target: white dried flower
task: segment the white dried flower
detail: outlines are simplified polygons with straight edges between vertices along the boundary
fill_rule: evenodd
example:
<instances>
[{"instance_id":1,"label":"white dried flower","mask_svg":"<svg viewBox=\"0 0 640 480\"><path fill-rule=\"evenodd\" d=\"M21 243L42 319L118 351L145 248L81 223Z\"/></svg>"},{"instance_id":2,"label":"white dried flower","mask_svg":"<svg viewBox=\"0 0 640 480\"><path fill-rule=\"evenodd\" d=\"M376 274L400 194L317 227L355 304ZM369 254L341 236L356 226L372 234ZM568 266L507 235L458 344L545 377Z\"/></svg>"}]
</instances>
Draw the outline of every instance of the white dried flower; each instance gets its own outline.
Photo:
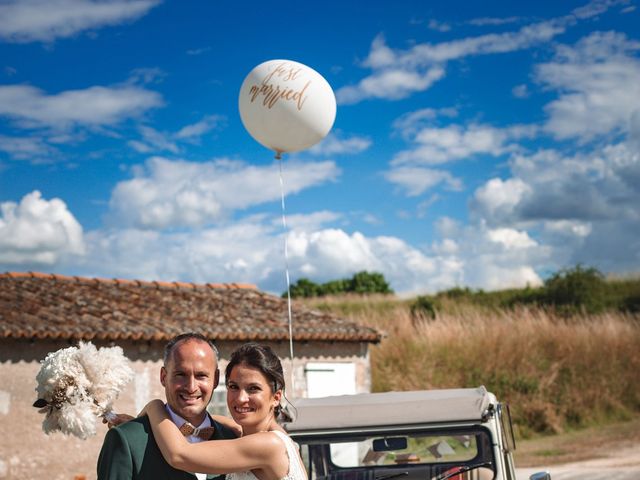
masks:
<instances>
[{"instance_id":1,"label":"white dried flower","mask_svg":"<svg viewBox=\"0 0 640 480\"><path fill-rule=\"evenodd\" d=\"M56 431L77 436L84 439L96 433L95 421L97 416L104 415L108 413L122 388L133 378L133 372L120 347L105 347L98 349L91 343L80 342L79 346L62 349L47 355L36 378L38 399L33 405L41 408L40 412L46 414L43 424L43 430L48 434Z\"/></svg>"}]
</instances>

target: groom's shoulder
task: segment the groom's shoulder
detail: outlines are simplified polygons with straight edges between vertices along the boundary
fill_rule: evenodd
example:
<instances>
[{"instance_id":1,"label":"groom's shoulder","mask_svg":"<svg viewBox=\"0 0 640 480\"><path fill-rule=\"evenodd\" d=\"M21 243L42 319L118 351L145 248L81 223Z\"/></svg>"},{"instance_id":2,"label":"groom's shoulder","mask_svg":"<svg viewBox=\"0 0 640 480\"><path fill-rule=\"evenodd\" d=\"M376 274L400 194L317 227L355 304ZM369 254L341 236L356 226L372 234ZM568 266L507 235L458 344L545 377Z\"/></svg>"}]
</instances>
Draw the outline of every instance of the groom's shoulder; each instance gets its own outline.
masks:
<instances>
[{"instance_id":1,"label":"groom's shoulder","mask_svg":"<svg viewBox=\"0 0 640 480\"><path fill-rule=\"evenodd\" d=\"M234 431L211 418L211 422L215 429L213 437L210 439L234 439L238 437Z\"/></svg>"},{"instance_id":2,"label":"groom's shoulder","mask_svg":"<svg viewBox=\"0 0 640 480\"><path fill-rule=\"evenodd\" d=\"M147 436L151 434L151 430L149 420L146 415L131 420L112 428L111 430L115 430L118 434L124 436L128 438L132 437Z\"/></svg>"}]
</instances>

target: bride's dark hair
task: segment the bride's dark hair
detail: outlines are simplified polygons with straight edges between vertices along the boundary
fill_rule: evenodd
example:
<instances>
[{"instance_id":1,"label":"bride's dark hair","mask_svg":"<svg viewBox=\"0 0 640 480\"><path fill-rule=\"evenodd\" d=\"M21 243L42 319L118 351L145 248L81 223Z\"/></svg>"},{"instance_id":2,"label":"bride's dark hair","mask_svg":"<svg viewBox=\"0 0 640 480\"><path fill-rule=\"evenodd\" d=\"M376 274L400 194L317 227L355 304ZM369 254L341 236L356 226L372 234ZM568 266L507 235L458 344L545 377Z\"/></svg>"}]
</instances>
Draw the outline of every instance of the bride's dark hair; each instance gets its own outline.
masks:
<instances>
[{"instance_id":1,"label":"bride's dark hair","mask_svg":"<svg viewBox=\"0 0 640 480\"><path fill-rule=\"evenodd\" d=\"M269 346L251 342L242 345L231 354L231 358L225 369L225 377L227 382L234 367L238 365L243 364L258 370L267 378L273 393L282 390L284 396L285 383L283 370L281 362L278 357ZM276 418L280 415L282 408L279 404L274 411Z\"/></svg>"}]
</instances>

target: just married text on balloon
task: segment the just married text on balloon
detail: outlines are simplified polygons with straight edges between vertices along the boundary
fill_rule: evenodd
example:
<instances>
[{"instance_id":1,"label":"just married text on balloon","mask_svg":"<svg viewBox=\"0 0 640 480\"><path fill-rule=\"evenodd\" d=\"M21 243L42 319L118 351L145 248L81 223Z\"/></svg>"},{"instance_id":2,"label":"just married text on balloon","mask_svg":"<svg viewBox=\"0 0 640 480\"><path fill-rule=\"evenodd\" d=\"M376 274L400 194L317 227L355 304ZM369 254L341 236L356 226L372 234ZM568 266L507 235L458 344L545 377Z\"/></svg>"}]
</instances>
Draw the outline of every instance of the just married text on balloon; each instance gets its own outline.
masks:
<instances>
[{"instance_id":1,"label":"just married text on balloon","mask_svg":"<svg viewBox=\"0 0 640 480\"><path fill-rule=\"evenodd\" d=\"M290 60L277 59L264 62L253 68L246 77L241 86L238 100L239 112L244 126L254 139L264 146L279 154L296 152L310 147L324 138L332 127L336 114L336 100L330 85L318 72L303 64Z\"/></svg>"},{"instance_id":2,"label":"just married text on balloon","mask_svg":"<svg viewBox=\"0 0 640 480\"><path fill-rule=\"evenodd\" d=\"M271 80L275 75L281 82L296 81L302 69L290 66L286 62L276 66L274 70L263 78L260 84L251 86L249 93L251 97L251 102L254 102L259 95L263 95L264 97L262 102L267 108L271 108L281 99L295 102L298 110L301 110L307 98L305 94L312 80L307 81L302 88L282 88L278 85L274 86Z\"/></svg>"}]
</instances>

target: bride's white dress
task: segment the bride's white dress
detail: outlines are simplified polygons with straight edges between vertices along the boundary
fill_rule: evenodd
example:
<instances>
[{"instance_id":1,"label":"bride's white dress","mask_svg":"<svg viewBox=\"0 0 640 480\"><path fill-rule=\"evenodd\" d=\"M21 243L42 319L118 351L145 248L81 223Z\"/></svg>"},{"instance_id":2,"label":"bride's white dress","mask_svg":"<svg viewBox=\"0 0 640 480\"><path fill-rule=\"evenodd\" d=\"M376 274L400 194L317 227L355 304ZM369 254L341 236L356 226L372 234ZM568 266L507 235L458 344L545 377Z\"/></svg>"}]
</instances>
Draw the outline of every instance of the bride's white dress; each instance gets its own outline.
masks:
<instances>
[{"instance_id":1,"label":"bride's white dress","mask_svg":"<svg viewBox=\"0 0 640 480\"><path fill-rule=\"evenodd\" d=\"M297 448L289 436L282 432L275 430L271 433L275 433L285 444L289 460L289 469L287 474L279 480L307 480L307 476L299 457ZM230 473L226 475L226 480L258 480L256 476L250 471Z\"/></svg>"}]
</instances>

